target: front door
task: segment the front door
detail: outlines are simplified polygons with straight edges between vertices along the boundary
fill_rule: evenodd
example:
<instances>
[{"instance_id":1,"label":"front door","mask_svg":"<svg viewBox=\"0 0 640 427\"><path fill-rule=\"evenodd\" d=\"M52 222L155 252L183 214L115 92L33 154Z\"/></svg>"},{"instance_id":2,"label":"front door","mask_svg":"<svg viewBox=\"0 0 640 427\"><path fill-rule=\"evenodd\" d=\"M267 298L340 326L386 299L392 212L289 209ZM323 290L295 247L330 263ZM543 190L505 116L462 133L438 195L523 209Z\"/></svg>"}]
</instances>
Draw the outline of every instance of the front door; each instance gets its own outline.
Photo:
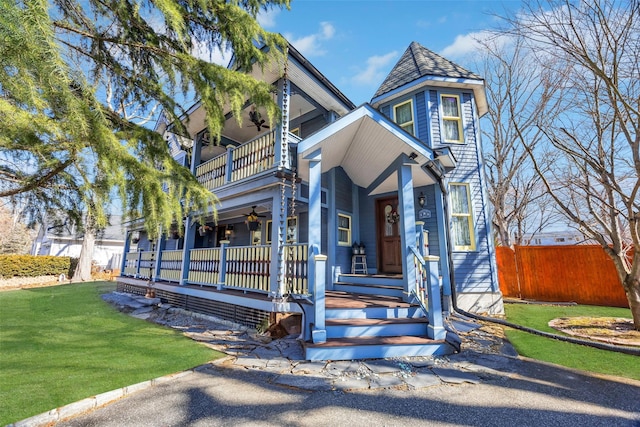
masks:
<instances>
[{"instance_id":1,"label":"front door","mask_svg":"<svg viewBox=\"0 0 640 427\"><path fill-rule=\"evenodd\" d=\"M402 274L402 269L400 229L400 218L398 210L398 198L394 197L376 200L378 256L378 272L385 273Z\"/></svg>"}]
</instances>

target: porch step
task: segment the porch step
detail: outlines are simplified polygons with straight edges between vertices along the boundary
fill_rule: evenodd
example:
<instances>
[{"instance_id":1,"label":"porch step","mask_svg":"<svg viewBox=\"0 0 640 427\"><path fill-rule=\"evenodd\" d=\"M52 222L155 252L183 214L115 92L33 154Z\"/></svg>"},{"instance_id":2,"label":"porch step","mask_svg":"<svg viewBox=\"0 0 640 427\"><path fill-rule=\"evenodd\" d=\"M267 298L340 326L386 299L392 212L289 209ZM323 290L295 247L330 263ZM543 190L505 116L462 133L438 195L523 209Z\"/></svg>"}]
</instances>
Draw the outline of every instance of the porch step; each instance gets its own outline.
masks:
<instances>
[{"instance_id":1,"label":"porch step","mask_svg":"<svg viewBox=\"0 0 640 427\"><path fill-rule=\"evenodd\" d=\"M398 285L398 284L382 282L378 283L369 281L361 283L349 281L339 281L334 283L334 290L338 291L376 295L384 295L389 296L402 297L403 293L403 288L402 284Z\"/></svg>"},{"instance_id":2,"label":"porch step","mask_svg":"<svg viewBox=\"0 0 640 427\"><path fill-rule=\"evenodd\" d=\"M326 330L328 338L366 337L369 336L381 337L404 336L425 336L428 321L426 318L394 318L386 319L364 318L353 318L347 319L333 318L326 320Z\"/></svg>"},{"instance_id":3,"label":"porch step","mask_svg":"<svg viewBox=\"0 0 640 427\"><path fill-rule=\"evenodd\" d=\"M394 336L392 337L366 337L332 338L321 344L305 343L305 359L310 360L344 360L414 356L425 356L451 354L455 350L443 340L434 340L424 337L402 336Z\"/></svg>"},{"instance_id":4,"label":"porch step","mask_svg":"<svg viewBox=\"0 0 640 427\"><path fill-rule=\"evenodd\" d=\"M363 294L351 293L340 291L327 291L325 299L325 314L327 319L360 319L364 318L373 319L385 319L414 318L423 317L425 314L418 305L405 302L399 297L387 296L375 296L368 294Z\"/></svg>"}]
</instances>

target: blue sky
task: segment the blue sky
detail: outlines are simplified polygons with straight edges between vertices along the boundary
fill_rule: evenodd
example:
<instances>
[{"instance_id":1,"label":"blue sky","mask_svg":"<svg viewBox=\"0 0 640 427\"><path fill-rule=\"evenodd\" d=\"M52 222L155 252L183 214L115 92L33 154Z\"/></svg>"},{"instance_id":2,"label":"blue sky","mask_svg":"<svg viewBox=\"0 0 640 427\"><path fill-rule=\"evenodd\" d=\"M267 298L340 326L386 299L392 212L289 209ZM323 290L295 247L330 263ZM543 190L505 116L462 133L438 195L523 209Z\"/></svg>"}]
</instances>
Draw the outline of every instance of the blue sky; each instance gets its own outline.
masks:
<instances>
[{"instance_id":1,"label":"blue sky","mask_svg":"<svg viewBox=\"0 0 640 427\"><path fill-rule=\"evenodd\" d=\"M472 0L464 1L408 0L398 1L376 0L291 0L291 10L278 10L261 16L259 21L266 30L282 33L321 72L357 105L368 102L380 84L413 40L474 72L473 66L465 62L465 57L473 47L473 37L485 30L493 28L498 24L498 20L492 13L503 14L505 10L518 11L522 2L515 0L492 1Z\"/></svg>"}]
</instances>

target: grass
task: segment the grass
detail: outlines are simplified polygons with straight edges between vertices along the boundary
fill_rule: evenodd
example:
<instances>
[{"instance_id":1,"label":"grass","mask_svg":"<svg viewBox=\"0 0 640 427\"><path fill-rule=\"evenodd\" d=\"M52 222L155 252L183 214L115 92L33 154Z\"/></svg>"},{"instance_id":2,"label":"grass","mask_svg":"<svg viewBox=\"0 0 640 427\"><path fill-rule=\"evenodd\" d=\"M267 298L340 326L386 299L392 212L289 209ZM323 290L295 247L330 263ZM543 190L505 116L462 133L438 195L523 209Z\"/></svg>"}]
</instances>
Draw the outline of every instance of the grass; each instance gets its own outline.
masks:
<instances>
[{"instance_id":1,"label":"grass","mask_svg":"<svg viewBox=\"0 0 640 427\"><path fill-rule=\"evenodd\" d=\"M506 328L505 334L520 355L531 358L581 370L597 373L617 376L640 380L640 360L638 356L613 352L547 338L514 329ZM505 304L506 317L509 322L560 335L564 334L548 326L550 320L560 317L576 317L580 316L601 317L614 317L631 318L630 309L579 305L575 306L561 306L530 304Z\"/></svg>"},{"instance_id":2,"label":"grass","mask_svg":"<svg viewBox=\"0 0 640 427\"><path fill-rule=\"evenodd\" d=\"M90 396L197 366L220 357L221 354L193 341L179 332L120 313L102 300L99 295L116 290L113 282L93 282L89 283L0 292L0 425L5 425Z\"/></svg>"}]
</instances>

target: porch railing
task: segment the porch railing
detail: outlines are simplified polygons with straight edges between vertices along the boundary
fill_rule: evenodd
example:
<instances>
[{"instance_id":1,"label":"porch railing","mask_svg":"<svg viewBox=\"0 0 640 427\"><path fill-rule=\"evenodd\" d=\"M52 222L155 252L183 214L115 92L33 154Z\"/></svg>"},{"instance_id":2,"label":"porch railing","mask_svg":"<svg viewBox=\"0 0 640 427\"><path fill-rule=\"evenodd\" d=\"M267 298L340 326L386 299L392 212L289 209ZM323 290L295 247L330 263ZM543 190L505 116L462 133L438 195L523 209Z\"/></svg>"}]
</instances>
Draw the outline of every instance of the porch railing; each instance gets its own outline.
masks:
<instances>
[{"instance_id":1,"label":"porch railing","mask_svg":"<svg viewBox=\"0 0 640 427\"><path fill-rule=\"evenodd\" d=\"M173 282L180 282L181 276L181 267L183 256L183 250L166 250L161 252L160 265L160 269L158 279Z\"/></svg>"},{"instance_id":2,"label":"porch railing","mask_svg":"<svg viewBox=\"0 0 640 427\"><path fill-rule=\"evenodd\" d=\"M187 283L222 288L229 288L264 293L272 293L271 280L271 245L261 245L259 246L249 246L196 249L190 250L190 254L187 277ZM285 263L284 268L286 293L309 294L308 283L308 244L293 244L284 246ZM179 282L183 275L181 270L183 255L181 250L166 250L160 252L160 271L157 279L172 282ZM154 252L134 252L126 254L126 263L123 276L147 278L155 265Z\"/></svg>"},{"instance_id":3,"label":"porch railing","mask_svg":"<svg viewBox=\"0 0 640 427\"><path fill-rule=\"evenodd\" d=\"M271 254L271 245L260 245L258 246L228 247L226 257L226 278L224 286L228 287L246 289L263 292L269 292L271 283L270 276Z\"/></svg>"},{"instance_id":4,"label":"porch railing","mask_svg":"<svg viewBox=\"0 0 640 427\"><path fill-rule=\"evenodd\" d=\"M204 249L192 249L190 252L190 258L188 276L188 282L190 283L204 285L216 285L218 281L220 269L220 248L208 248Z\"/></svg>"},{"instance_id":5,"label":"porch railing","mask_svg":"<svg viewBox=\"0 0 640 427\"><path fill-rule=\"evenodd\" d=\"M309 294L308 281L308 245L305 244L284 245L285 272L286 292L294 294Z\"/></svg>"},{"instance_id":6,"label":"porch railing","mask_svg":"<svg viewBox=\"0 0 640 427\"><path fill-rule=\"evenodd\" d=\"M140 252L128 252L125 256L125 264L124 268L123 275L128 276L136 276L138 271L139 260Z\"/></svg>"}]
</instances>

